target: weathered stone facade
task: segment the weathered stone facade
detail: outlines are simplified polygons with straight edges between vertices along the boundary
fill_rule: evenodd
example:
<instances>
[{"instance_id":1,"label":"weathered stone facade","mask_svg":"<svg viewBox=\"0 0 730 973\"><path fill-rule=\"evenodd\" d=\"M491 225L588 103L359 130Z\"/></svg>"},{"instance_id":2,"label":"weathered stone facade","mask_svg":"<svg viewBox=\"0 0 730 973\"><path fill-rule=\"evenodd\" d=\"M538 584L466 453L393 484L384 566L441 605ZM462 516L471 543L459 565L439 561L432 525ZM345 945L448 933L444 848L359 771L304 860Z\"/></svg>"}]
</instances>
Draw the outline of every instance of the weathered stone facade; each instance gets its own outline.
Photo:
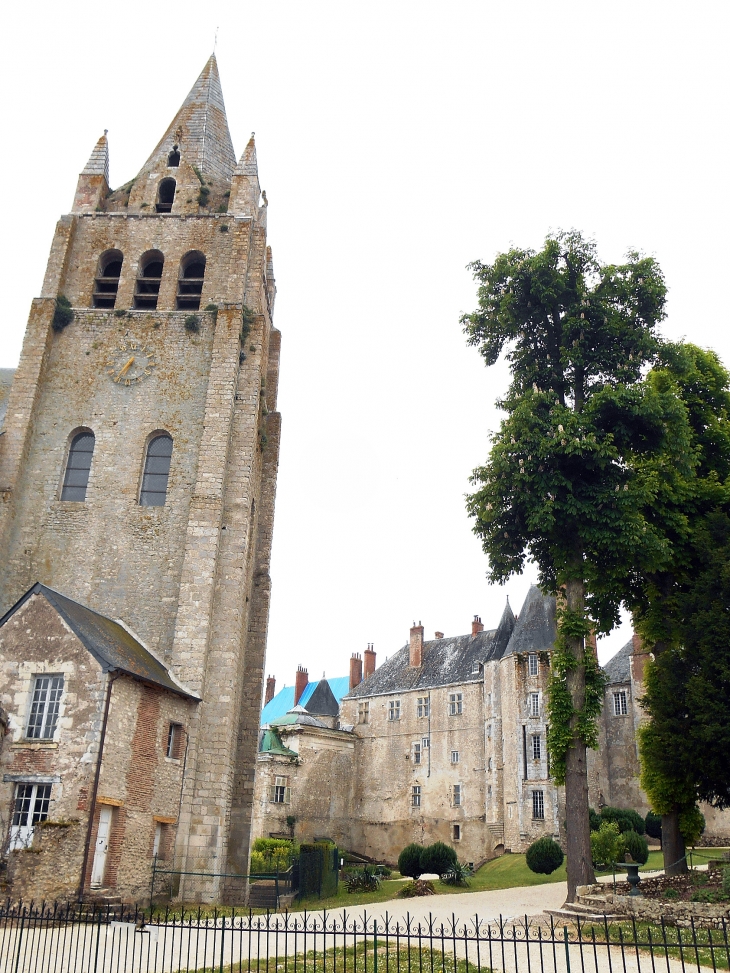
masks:
<instances>
[{"instance_id":1,"label":"weathered stone facade","mask_svg":"<svg viewBox=\"0 0 730 973\"><path fill-rule=\"evenodd\" d=\"M32 306L20 361L5 402L4 434L0 438L0 606L6 611L37 579L103 614L124 620L200 702L190 717L187 756L175 842L175 854L183 870L242 872L247 870L257 734L270 595L269 571L280 426L276 405L280 336L272 324L275 290L271 253L266 240L266 199L261 203L253 136L236 165L214 56L208 63L167 132L135 180L113 193L109 191L106 134L98 143L79 180L72 213L58 222L41 295ZM164 503L156 506L141 502L149 443L161 433L173 443ZM61 499L71 443L79 432L93 433L93 452L84 501ZM58 296L69 299L74 319L61 331L52 326ZM120 849L119 882L130 889L123 862L142 850L125 845ZM215 879L199 895L217 899L235 893Z\"/></svg>"},{"instance_id":2,"label":"weathered stone facade","mask_svg":"<svg viewBox=\"0 0 730 973\"><path fill-rule=\"evenodd\" d=\"M535 839L547 834L564 843L564 791L553 784L548 765L546 696L551 653L555 637L555 601L532 588L517 620L508 605L497 628L487 632L476 617L470 635L423 641L423 626L413 626L409 643L376 670L371 648L363 681L359 656L351 659L350 692L341 701L335 754L321 747L322 722L308 702L269 722L261 738L256 787L254 835L286 834L286 815L296 818L296 834L302 841L327 835L345 848L378 860L395 861L401 849L410 842L427 844L439 839L455 847L461 860L478 862L506 851L524 852ZM599 751L589 751L589 796L594 809L608 804L647 813L648 805L640 784L636 733L643 716L640 704L647 653L636 636L606 665L607 687L600 722ZM703 806L707 826L704 841L730 843L730 813Z\"/></svg>"}]
</instances>

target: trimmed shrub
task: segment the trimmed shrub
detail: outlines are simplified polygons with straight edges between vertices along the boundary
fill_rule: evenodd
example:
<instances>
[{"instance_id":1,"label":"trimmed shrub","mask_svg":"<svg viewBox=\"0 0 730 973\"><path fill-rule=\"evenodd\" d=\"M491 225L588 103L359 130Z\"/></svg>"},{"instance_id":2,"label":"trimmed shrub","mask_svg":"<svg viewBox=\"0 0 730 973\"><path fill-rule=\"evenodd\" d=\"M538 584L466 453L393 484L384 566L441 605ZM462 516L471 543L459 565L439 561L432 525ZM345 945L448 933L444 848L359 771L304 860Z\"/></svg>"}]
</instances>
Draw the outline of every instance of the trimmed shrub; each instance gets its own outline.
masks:
<instances>
[{"instance_id":1,"label":"trimmed shrub","mask_svg":"<svg viewBox=\"0 0 730 973\"><path fill-rule=\"evenodd\" d=\"M624 809L607 806L601 809L601 821L613 821L617 823L621 834L631 829L640 835L644 835L645 827L644 819L636 811L629 809Z\"/></svg>"},{"instance_id":2,"label":"trimmed shrub","mask_svg":"<svg viewBox=\"0 0 730 973\"><path fill-rule=\"evenodd\" d=\"M452 870L457 863L457 856L454 849L439 841L423 849L421 855L421 873L432 873L440 876Z\"/></svg>"},{"instance_id":3,"label":"trimmed shrub","mask_svg":"<svg viewBox=\"0 0 730 973\"><path fill-rule=\"evenodd\" d=\"M589 808L589 826L591 832L598 831L600 827L601 819L600 814L596 813L593 808Z\"/></svg>"},{"instance_id":4,"label":"trimmed shrub","mask_svg":"<svg viewBox=\"0 0 730 973\"><path fill-rule=\"evenodd\" d=\"M397 894L400 897L407 898L419 896L432 895L437 894L433 882L426 880L424 881L416 880L406 884Z\"/></svg>"},{"instance_id":5,"label":"trimmed shrub","mask_svg":"<svg viewBox=\"0 0 730 973\"><path fill-rule=\"evenodd\" d=\"M652 811L649 811L645 818L645 832L648 836L658 840L661 842L662 834L662 819L660 815L656 814Z\"/></svg>"},{"instance_id":6,"label":"trimmed shrub","mask_svg":"<svg viewBox=\"0 0 730 973\"><path fill-rule=\"evenodd\" d=\"M419 844L412 843L405 847L401 852L398 859L398 871L404 876L412 878L417 878L424 871L421 866L421 858L423 849Z\"/></svg>"},{"instance_id":7,"label":"trimmed shrub","mask_svg":"<svg viewBox=\"0 0 730 973\"><path fill-rule=\"evenodd\" d=\"M620 860L623 856L624 843L617 821L603 821L598 832L592 832L590 836L591 846L591 855L594 866L605 866Z\"/></svg>"},{"instance_id":8,"label":"trimmed shrub","mask_svg":"<svg viewBox=\"0 0 730 973\"><path fill-rule=\"evenodd\" d=\"M624 844L624 853L628 852L634 861L640 864L646 864L649 854L648 842L644 836L637 834L634 830L630 830L623 833L622 837Z\"/></svg>"},{"instance_id":9,"label":"trimmed shrub","mask_svg":"<svg viewBox=\"0 0 730 973\"><path fill-rule=\"evenodd\" d=\"M533 843L528 849L526 855L526 864L531 871L540 874L550 874L563 864L564 855L560 845L548 836L544 836Z\"/></svg>"}]
</instances>

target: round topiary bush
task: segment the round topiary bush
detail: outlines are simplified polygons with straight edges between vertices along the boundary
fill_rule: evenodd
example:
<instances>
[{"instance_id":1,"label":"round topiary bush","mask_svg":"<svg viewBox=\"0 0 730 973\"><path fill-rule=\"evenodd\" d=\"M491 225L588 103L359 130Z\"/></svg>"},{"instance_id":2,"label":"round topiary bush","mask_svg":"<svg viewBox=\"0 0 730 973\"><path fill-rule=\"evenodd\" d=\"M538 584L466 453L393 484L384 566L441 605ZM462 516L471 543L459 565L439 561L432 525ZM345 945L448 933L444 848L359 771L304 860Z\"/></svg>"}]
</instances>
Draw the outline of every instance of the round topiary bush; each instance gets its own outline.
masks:
<instances>
[{"instance_id":1,"label":"round topiary bush","mask_svg":"<svg viewBox=\"0 0 730 973\"><path fill-rule=\"evenodd\" d=\"M528 849L526 856L526 862L531 871L540 874L550 874L563 864L564 856L563 852L559 844L546 835L534 842Z\"/></svg>"},{"instance_id":2,"label":"round topiary bush","mask_svg":"<svg viewBox=\"0 0 730 973\"><path fill-rule=\"evenodd\" d=\"M421 866L421 857L424 849L418 844L412 843L405 847L401 852L398 859L398 870L401 875L412 878L418 878L424 870Z\"/></svg>"},{"instance_id":3,"label":"round topiary bush","mask_svg":"<svg viewBox=\"0 0 730 973\"><path fill-rule=\"evenodd\" d=\"M617 823L621 834L631 829L640 835L644 835L645 827L644 819L635 811L631 809L618 808L608 806L601 808L601 821L613 821Z\"/></svg>"},{"instance_id":4,"label":"round topiary bush","mask_svg":"<svg viewBox=\"0 0 730 973\"><path fill-rule=\"evenodd\" d=\"M421 867L423 873L430 873L440 875L446 874L454 867L457 862L457 856L454 849L439 841L423 849L421 856Z\"/></svg>"},{"instance_id":5,"label":"round topiary bush","mask_svg":"<svg viewBox=\"0 0 730 973\"><path fill-rule=\"evenodd\" d=\"M648 845L646 838L632 830L628 830L622 834L625 850L629 853L634 861L640 864L646 864L649 853Z\"/></svg>"},{"instance_id":6,"label":"round topiary bush","mask_svg":"<svg viewBox=\"0 0 730 973\"><path fill-rule=\"evenodd\" d=\"M652 811L649 811L645 818L645 833L649 836L660 841L661 843L662 833L662 820L661 816L656 814Z\"/></svg>"}]
</instances>

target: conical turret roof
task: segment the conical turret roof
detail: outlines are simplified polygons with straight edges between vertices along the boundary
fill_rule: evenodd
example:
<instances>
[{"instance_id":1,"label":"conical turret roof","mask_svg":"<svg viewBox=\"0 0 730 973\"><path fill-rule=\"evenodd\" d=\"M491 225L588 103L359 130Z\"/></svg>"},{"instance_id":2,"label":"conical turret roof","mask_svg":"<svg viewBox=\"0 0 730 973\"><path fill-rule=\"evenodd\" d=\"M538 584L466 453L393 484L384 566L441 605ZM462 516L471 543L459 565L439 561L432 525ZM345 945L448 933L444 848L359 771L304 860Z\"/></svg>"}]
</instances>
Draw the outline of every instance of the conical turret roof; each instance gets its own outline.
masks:
<instances>
[{"instance_id":1,"label":"conical turret roof","mask_svg":"<svg viewBox=\"0 0 730 973\"><path fill-rule=\"evenodd\" d=\"M229 130L216 58L212 55L160 141L142 169L153 168L163 156L167 157L175 145L179 146L182 158L189 164L197 167L203 175L221 176L229 180L236 167L236 159Z\"/></svg>"}]
</instances>

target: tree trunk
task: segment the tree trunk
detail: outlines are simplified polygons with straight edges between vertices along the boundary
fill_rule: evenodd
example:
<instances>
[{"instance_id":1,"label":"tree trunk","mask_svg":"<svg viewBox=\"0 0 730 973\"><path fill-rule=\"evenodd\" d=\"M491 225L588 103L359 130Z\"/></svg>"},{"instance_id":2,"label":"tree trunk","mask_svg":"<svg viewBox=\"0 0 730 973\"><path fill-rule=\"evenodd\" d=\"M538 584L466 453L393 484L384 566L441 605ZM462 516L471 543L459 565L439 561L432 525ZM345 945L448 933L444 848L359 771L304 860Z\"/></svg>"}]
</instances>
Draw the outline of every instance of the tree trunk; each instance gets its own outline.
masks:
<instances>
[{"instance_id":1,"label":"tree trunk","mask_svg":"<svg viewBox=\"0 0 730 973\"><path fill-rule=\"evenodd\" d=\"M565 785L567 848L567 879L568 883L567 902L575 902L578 886L592 884L596 881L592 863L590 841L587 765L587 747L576 735L566 757L566 780ZM579 662L578 666L568 674L567 683L575 710L582 710L585 700L585 667L583 663L584 648L582 638L571 638L566 640L568 650ZM567 607L570 611L582 614L584 609L585 587L583 580L572 579L566 583L566 597Z\"/></svg>"},{"instance_id":2,"label":"tree trunk","mask_svg":"<svg viewBox=\"0 0 730 973\"><path fill-rule=\"evenodd\" d=\"M679 829L679 809L675 806L670 813L662 816L662 847L665 875L674 875L688 873L688 867L685 855L685 846L684 839Z\"/></svg>"}]
</instances>

